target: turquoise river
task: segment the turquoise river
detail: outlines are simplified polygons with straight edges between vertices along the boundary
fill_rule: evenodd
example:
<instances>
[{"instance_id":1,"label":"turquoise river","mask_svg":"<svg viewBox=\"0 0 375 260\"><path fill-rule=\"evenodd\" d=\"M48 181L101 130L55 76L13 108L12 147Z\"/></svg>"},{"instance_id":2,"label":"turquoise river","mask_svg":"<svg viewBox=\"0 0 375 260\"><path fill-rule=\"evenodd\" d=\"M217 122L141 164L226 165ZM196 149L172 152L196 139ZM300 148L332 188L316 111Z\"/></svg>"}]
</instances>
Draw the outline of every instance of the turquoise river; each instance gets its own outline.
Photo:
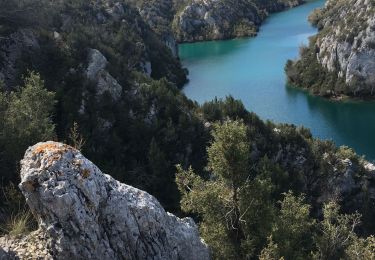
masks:
<instances>
[{"instance_id":1,"label":"turquoise river","mask_svg":"<svg viewBox=\"0 0 375 260\"><path fill-rule=\"evenodd\" d=\"M287 87L284 66L287 60L297 58L300 45L307 43L308 37L316 33L316 29L310 26L307 20L308 14L314 9L324 5L325 0L313 0L299 7L272 15L263 24L257 37L224 41L215 41L180 45L180 56L183 64L189 71L189 82L184 89L185 94L190 98L200 103L210 100L216 97L220 98L230 95L241 100L248 109L256 113L262 118L281 123L289 123L310 128L315 137L332 140L338 145L346 145L355 149L358 154L365 155L368 160L375 160L375 102L346 101L344 102L330 101L323 98L312 96L303 91Z\"/></svg>"}]
</instances>

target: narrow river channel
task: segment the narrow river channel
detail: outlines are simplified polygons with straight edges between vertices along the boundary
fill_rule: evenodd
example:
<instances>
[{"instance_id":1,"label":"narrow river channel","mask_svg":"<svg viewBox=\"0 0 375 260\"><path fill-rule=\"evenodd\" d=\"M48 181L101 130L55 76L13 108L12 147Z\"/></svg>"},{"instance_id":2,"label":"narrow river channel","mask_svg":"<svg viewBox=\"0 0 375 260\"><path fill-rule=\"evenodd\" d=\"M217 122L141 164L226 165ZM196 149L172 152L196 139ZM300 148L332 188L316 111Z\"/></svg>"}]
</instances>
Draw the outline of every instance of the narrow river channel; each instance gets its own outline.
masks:
<instances>
[{"instance_id":1,"label":"narrow river channel","mask_svg":"<svg viewBox=\"0 0 375 260\"><path fill-rule=\"evenodd\" d=\"M258 36L253 38L206 42L180 45L180 56L184 66L189 70L189 82L184 89L185 94L190 98L200 103L211 100L215 97L221 98L230 95L241 100L249 110L255 112L263 119L267 119L281 123L289 123L310 128L314 136L323 139L331 139L338 145L347 145L355 149L358 154L365 155L368 160L375 160L375 102L347 101L343 102L329 101L322 98L309 95L303 91L287 87L284 66L287 60L297 58L300 45L307 43L309 37L317 32L306 20L311 10L324 5L325 0L312 0L302 6L272 15L262 25Z\"/></svg>"}]
</instances>

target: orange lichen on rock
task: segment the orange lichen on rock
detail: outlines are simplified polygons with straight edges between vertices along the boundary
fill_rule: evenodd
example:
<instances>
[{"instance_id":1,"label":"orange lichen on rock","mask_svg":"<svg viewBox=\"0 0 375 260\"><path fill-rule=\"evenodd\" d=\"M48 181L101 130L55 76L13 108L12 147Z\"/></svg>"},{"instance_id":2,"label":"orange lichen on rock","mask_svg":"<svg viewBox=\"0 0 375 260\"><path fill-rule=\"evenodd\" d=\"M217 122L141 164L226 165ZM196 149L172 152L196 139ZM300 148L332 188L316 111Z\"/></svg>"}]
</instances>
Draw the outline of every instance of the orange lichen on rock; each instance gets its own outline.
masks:
<instances>
[{"instance_id":1,"label":"orange lichen on rock","mask_svg":"<svg viewBox=\"0 0 375 260\"><path fill-rule=\"evenodd\" d=\"M76 150L76 149L68 145L59 143L52 142L48 142L39 145L35 147L32 151L33 155L38 155L42 154L49 153L49 155L47 161L47 167L52 165L52 163L57 161L61 159L64 153L69 152L67 151L72 151Z\"/></svg>"},{"instance_id":2,"label":"orange lichen on rock","mask_svg":"<svg viewBox=\"0 0 375 260\"><path fill-rule=\"evenodd\" d=\"M36 147L33 152L35 154L45 153L47 151L53 152L56 151L60 151L64 152L68 150L73 150L74 148L68 145L50 142L51 143L44 143Z\"/></svg>"}]
</instances>

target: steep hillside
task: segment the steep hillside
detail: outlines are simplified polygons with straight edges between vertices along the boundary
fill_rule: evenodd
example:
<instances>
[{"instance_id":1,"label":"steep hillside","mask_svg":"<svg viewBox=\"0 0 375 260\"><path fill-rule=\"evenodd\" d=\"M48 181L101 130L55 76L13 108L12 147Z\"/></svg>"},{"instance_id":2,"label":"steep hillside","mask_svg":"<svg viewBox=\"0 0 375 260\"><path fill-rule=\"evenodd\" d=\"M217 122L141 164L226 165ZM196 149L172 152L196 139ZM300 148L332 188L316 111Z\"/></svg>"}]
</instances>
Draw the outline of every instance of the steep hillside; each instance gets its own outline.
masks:
<instances>
[{"instance_id":1,"label":"steep hillside","mask_svg":"<svg viewBox=\"0 0 375 260\"><path fill-rule=\"evenodd\" d=\"M333 143L312 138L309 130L289 125L277 125L269 122L265 123L255 115L246 111L240 102L229 98L225 101L215 100L195 109L206 129L212 131L213 136L207 136L208 152L208 161L212 163L212 154L210 150L218 139L213 129L231 122L242 125L244 130L243 135L247 155L241 161L215 160L224 173L228 164L235 169L237 174L243 174L238 190L238 198L241 206L237 214L232 208L233 187L231 182L216 175L216 169L209 166L204 174L197 168L195 173L190 169L187 173L178 167L177 181L183 198L181 205L183 209L197 217L202 235L216 258L229 257L240 259L257 258L267 247L267 239L271 234L280 247L280 255L289 254L285 259L292 259L299 254L310 260L311 249L324 256L331 254L338 256L359 253L371 252L373 245L370 236L365 242L356 237L374 234L375 228L373 221L375 198L375 166L357 155L347 147L336 148ZM20 187L31 208L39 217L42 224L39 231L22 238L6 237L0 238L0 246L8 252L19 253L27 249L33 255L56 255L55 259L63 259L67 256L74 258L75 254L90 256L99 247L103 249L96 252L94 257L106 254L118 256L123 252L151 255L155 253L166 254L191 255L191 247L194 253L206 256L206 251L199 242L195 227L190 220L180 220L166 214L159 204L148 194L118 182L103 174L75 148L55 142L49 142L36 145L28 149L22 162ZM168 174L160 156L152 167L161 171L147 176L153 181L160 181L164 189L168 181L159 178ZM223 151L215 150L214 156L226 151L232 159L231 149L242 147L230 144L236 137L236 128L226 132L231 138L223 140ZM239 211L241 223L235 230L230 226ZM288 192L290 202L280 209L280 202ZM302 212L310 222L305 228L300 222ZM326 239L339 248L318 248L327 244ZM242 237L230 236L239 229L245 232ZM328 219L329 230L323 230L325 223L320 221L323 217ZM341 235L335 240L325 236L334 235L338 231ZM156 251L147 249L160 242L162 246L158 246ZM133 226L138 227L129 236L128 231ZM132 236L140 237L133 246ZM178 239L189 237L189 245L185 245L186 241ZM169 233L168 240L163 240L165 231ZM356 248L348 248L352 243L359 243ZM79 235L85 233L83 246ZM298 197L299 204L295 204L293 194ZM35 241L40 241L41 248L35 246ZM71 209L71 213L67 216L65 208ZM237 167L231 163L240 163L242 168ZM153 223L151 234L148 223ZM119 174L108 171L113 177ZM280 221L292 221L287 225ZM278 219L289 213L284 220ZM330 213L328 206L334 207ZM168 193L171 197L179 195ZM197 159L204 162L206 158Z\"/></svg>"},{"instance_id":2,"label":"steep hillside","mask_svg":"<svg viewBox=\"0 0 375 260\"><path fill-rule=\"evenodd\" d=\"M375 233L375 166L347 147L336 147L333 142L315 139L307 128L264 121L247 110L241 102L231 97L199 105L186 97L180 90L186 79L186 73L175 56L174 41L165 40L172 34L171 21L175 14L203 1L125 1L99 0L91 1L8 0L0 2L0 170L1 177L0 210L0 233L10 235L0 238L0 258L8 251L37 251L37 256L54 256L58 259L93 258L179 258L196 253L196 259L207 259L207 247L199 240L196 227L190 219L178 218L166 213L162 207L178 216L191 215L197 222L202 235L217 259L280 259L350 259L351 255L373 259L373 237L364 238ZM245 6L245 1L206 1L203 5L211 6L221 20L227 10L230 18L240 18L227 4L244 8L239 13L263 19L268 11L276 11L288 6L283 2L257 1ZM40 230L22 238L37 225L28 208L39 217ZM50 142L27 148L36 142L58 140L71 146ZM224 34L231 35L231 21L227 21ZM104 175L86 157L112 176ZM135 188L116 182L114 178ZM16 189L18 182L23 195Z\"/></svg>"},{"instance_id":3,"label":"steep hillside","mask_svg":"<svg viewBox=\"0 0 375 260\"><path fill-rule=\"evenodd\" d=\"M178 48L176 40L172 30L172 22L176 11L175 10L177 3L172 0L153 0L145 1L135 0L130 0L131 3L137 7L141 16L144 20L153 30L165 44L165 45L169 47L172 52L174 56L178 57Z\"/></svg>"},{"instance_id":4,"label":"steep hillside","mask_svg":"<svg viewBox=\"0 0 375 260\"><path fill-rule=\"evenodd\" d=\"M207 40L227 39L232 38L257 35L256 34L261 23L270 13L279 11L302 4L304 0L280 0L276 1L270 0L242 0L238 1L226 0L204 0L163 0L139 1L129 0L137 7L141 15L149 25L171 49L173 53L177 53L177 47L176 42L191 42Z\"/></svg>"},{"instance_id":5,"label":"steep hillside","mask_svg":"<svg viewBox=\"0 0 375 260\"><path fill-rule=\"evenodd\" d=\"M311 38L309 46L302 49L300 59L294 62L289 62L286 69L290 83L294 85L308 89L315 94L332 97L343 95L366 97L375 95L375 2L371 0L345 0L337 1L329 0L326 4L324 8L317 10L311 14L309 18L313 25L317 26L319 30L317 36Z\"/></svg>"},{"instance_id":6,"label":"steep hillside","mask_svg":"<svg viewBox=\"0 0 375 260\"><path fill-rule=\"evenodd\" d=\"M248 36L252 36L256 35L261 22L267 17L268 13L278 11L301 4L303 0L287 1L281 0L277 1L261 0L241 0L237 1L231 0L195 0L190 2L179 10L178 10L173 22L173 28L176 38L179 42L190 42L208 40L214 40Z\"/></svg>"},{"instance_id":7,"label":"steep hillside","mask_svg":"<svg viewBox=\"0 0 375 260\"><path fill-rule=\"evenodd\" d=\"M154 194L159 193L159 198L166 206L177 207L178 197L168 195L177 193L173 178L174 164L184 161L192 163L204 148L196 147L192 142L191 136L202 136L202 126L198 125L191 112L192 102L186 99L178 90L186 80L186 73L170 50L144 21L137 10L124 1L14 1L1 1L0 16L2 20L0 31L0 85L6 96L9 90L19 90L18 86L24 86L24 78L30 70L38 72L46 88L55 93L56 105L50 109L54 111L52 116L56 131L55 139L70 140L70 130L76 121L85 140L85 152L104 169L118 174L118 179L148 190ZM17 181L18 161L21 157L24 149L34 141L28 137L21 143L18 135L13 139L2 133L0 144L6 150L11 149L18 152L11 156L1 154L0 172L4 172L6 180ZM151 164L156 157L167 174L155 181L147 175L160 174L158 170L151 169ZM0 118L8 106L7 102L0 105ZM20 121L33 123L31 118ZM9 122L10 133L15 131ZM2 124L1 128L9 127ZM164 183L165 178L169 184Z\"/></svg>"},{"instance_id":8,"label":"steep hillside","mask_svg":"<svg viewBox=\"0 0 375 260\"><path fill-rule=\"evenodd\" d=\"M48 2L29 1L26 11L19 13L24 6L20 4L15 4L2 10L5 22L1 26L2 65L0 77L7 85L16 85L16 81L23 73L21 64L15 64L22 58L26 64L27 58L32 61L32 65L38 69L52 70L54 66L70 66L73 70L83 60L88 60L88 48L97 49L109 59L113 76L119 78L127 79L132 71L144 72L155 79L166 78L180 86L186 81L185 72L163 43L144 21L136 9L124 1L103 1L99 0L94 2L77 1L73 3L66 1L55 2L52 4ZM46 46L50 53L56 56L55 60L46 59ZM25 20L13 17L15 13ZM43 8L36 12L41 3ZM16 66L18 71L12 71ZM46 20L40 23L39 19ZM11 20L6 21L7 17Z\"/></svg>"}]
</instances>

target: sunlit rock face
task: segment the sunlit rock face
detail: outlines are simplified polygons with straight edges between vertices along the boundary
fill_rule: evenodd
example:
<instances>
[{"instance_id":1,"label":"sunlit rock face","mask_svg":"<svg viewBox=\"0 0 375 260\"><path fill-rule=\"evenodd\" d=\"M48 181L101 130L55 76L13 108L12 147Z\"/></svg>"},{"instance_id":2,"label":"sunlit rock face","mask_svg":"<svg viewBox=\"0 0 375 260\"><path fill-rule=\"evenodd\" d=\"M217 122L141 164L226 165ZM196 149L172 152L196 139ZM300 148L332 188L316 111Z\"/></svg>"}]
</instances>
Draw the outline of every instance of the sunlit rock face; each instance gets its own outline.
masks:
<instances>
[{"instance_id":1,"label":"sunlit rock face","mask_svg":"<svg viewBox=\"0 0 375 260\"><path fill-rule=\"evenodd\" d=\"M335 72L340 77L344 79L351 93L355 95L375 95L375 85L375 2L368 0L347 0L343 1L328 0L324 8L319 11L316 23L321 31L318 35L316 42L317 54L318 61L331 72Z\"/></svg>"},{"instance_id":2,"label":"sunlit rock face","mask_svg":"<svg viewBox=\"0 0 375 260\"><path fill-rule=\"evenodd\" d=\"M101 52L95 49L90 49L88 56L88 63L86 72L86 76L90 81L95 82L97 95L100 96L107 92L113 100L118 101L121 97L122 90L122 86L110 75L106 69L108 62L107 60Z\"/></svg>"},{"instance_id":3,"label":"sunlit rock face","mask_svg":"<svg viewBox=\"0 0 375 260\"><path fill-rule=\"evenodd\" d=\"M180 42L188 42L225 39L249 36L253 36L257 34L258 28L263 20L267 17L270 12L274 12L299 5L304 2L301 0L288 0L266 1L238 0L192 0L182 10L178 10L173 22L173 28L176 38Z\"/></svg>"},{"instance_id":4,"label":"sunlit rock face","mask_svg":"<svg viewBox=\"0 0 375 260\"><path fill-rule=\"evenodd\" d=\"M177 40L181 42L188 42L231 38L239 36L246 36L255 35L257 27L261 22L262 18L256 6L248 1L247 0L233 1L195 0L185 7L181 12L176 15L174 22L174 29Z\"/></svg>"},{"instance_id":5,"label":"sunlit rock face","mask_svg":"<svg viewBox=\"0 0 375 260\"><path fill-rule=\"evenodd\" d=\"M205 243L200 239L197 227L192 219L188 218L181 219L165 211L157 200L150 194L119 182L108 175L102 173L92 162L87 159L77 150L64 144L53 142L47 142L38 144L28 149L21 163L21 182L19 186L27 201L32 211L39 218L39 232L43 233L45 237L43 242L51 255L54 259L209 259L209 251Z\"/></svg>"}]
</instances>

